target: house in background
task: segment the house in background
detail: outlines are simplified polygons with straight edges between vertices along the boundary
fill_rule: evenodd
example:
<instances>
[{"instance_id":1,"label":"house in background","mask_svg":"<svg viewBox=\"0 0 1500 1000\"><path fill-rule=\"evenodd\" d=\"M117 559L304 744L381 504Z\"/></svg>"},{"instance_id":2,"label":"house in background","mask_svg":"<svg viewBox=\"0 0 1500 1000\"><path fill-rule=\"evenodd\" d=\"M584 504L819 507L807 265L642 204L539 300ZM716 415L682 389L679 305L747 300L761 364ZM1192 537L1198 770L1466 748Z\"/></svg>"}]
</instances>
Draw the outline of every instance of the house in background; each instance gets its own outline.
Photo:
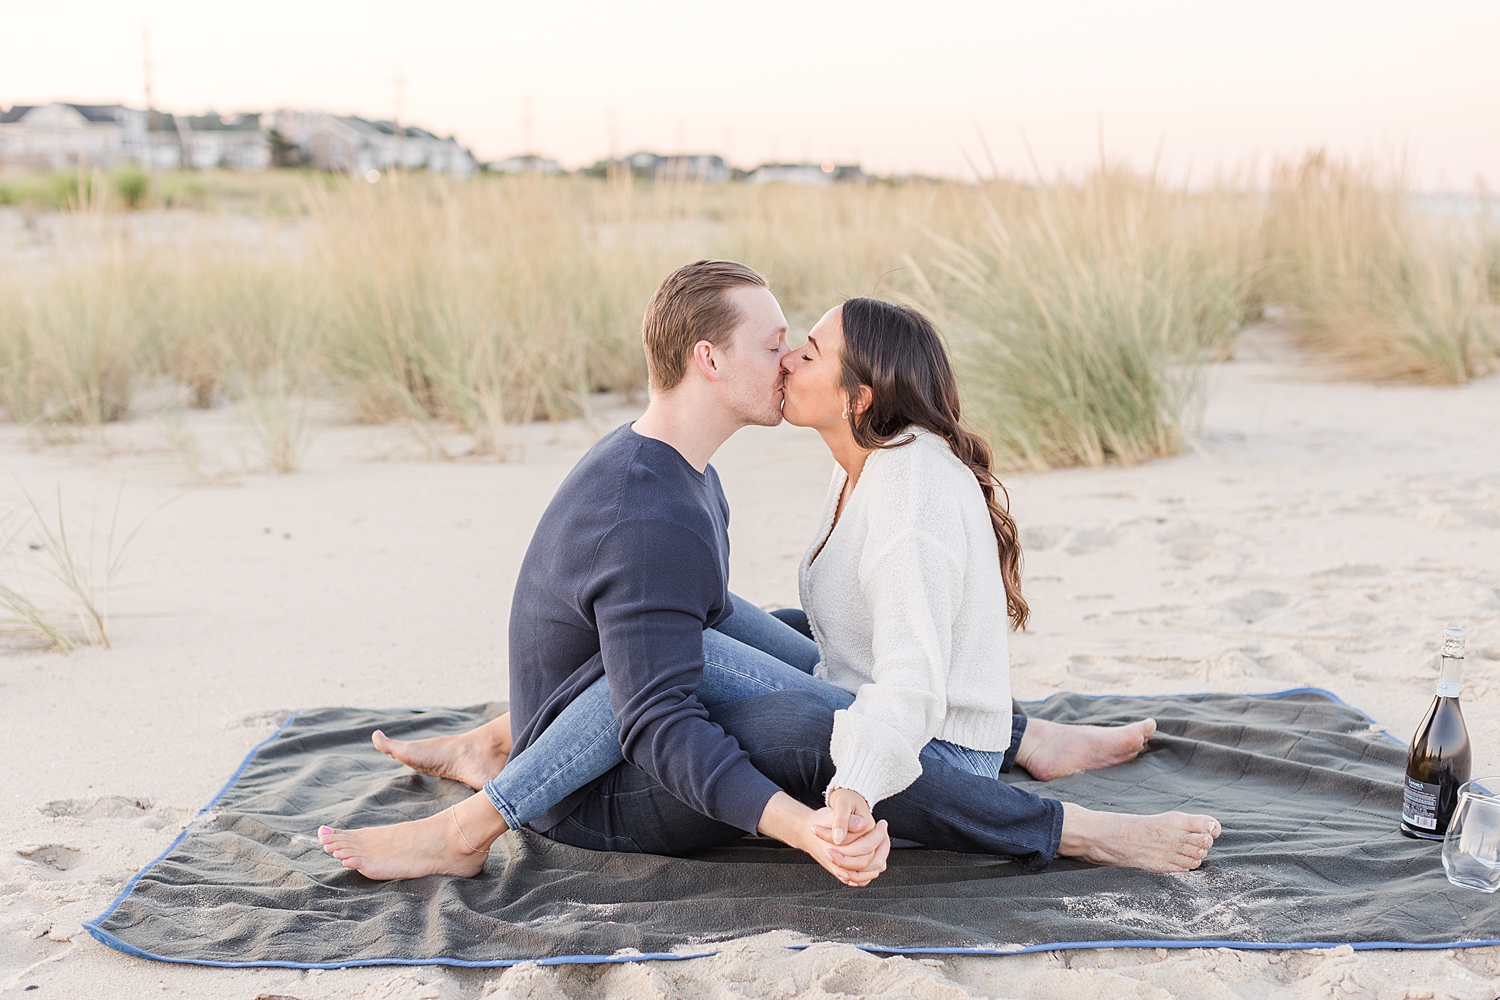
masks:
<instances>
[{"instance_id":1,"label":"house in background","mask_svg":"<svg viewBox=\"0 0 1500 1000\"><path fill-rule=\"evenodd\" d=\"M672 155L658 158L654 171L654 178L659 181L689 182L700 181L717 183L731 180L731 171L721 156L708 154Z\"/></svg>"},{"instance_id":2,"label":"house in background","mask_svg":"<svg viewBox=\"0 0 1500 1000\"><path fill-rule=\"evenodd\" d=\"M129 162L161 169L175 168L181 164L181 150L175 121L171 115L127 108L117 104L91 105L56 102L37 106L17 105L0 114L0 164L56 170L78 167L112 169Z\"/></svg>"},{"instance_id":3,"label":"house in background","mask_svg":"<svg viewBox=\"0 0 1500 1000\"><path fill-rule=\"evenodd\" d=\"M453 137L441 138L423 129L411 126L398 126L388 121L373 121L353 116L340 116L319 112L280 110L275 113L274 126L285 138L305 151L310 165L317 169L352 173L362 175L370 171L392 169L421 170L464 178L476 172L479 166L470 152L459 145Z\"/></svg>"},{"instance_id":4,"label":"house in background","mask_svg":"<svg viewBox=\"0 0 1500 1000\"><path fill-rule=\"evenodd\" d=\"M531 174L550 175L561 173L562 169L557 160L543 157L535 154L523 154L488 163L488 170L493 173L499 173L517 175Z\"/></svg>"},{"instance_id":5,"label":"house in background","mask_svg":"<svg viewBox=\"0 0 1500 1000\"><path fill-rule=\"evenodd\" d=\"M868 179L859 165L840 165L830 161L819 163L777 164L763 164L750 173L747 179L754 184L778 183L804 185L821 185L847 181L862 181Z\"/></svg>"},{"instance_id":6,"label":"house in background","mask_svg":"<svg viewBox=\"0 0 1500 1000\"><path fill-rule=\"evenodd\" d=\"M639 151L628 156L615 159L600 160L582 172L588 175L601 177L626 172L631 176L655 181L710 182L721 182L733 179L735 174L726 164L722 156L710 154L663 155L647 151Z\"/></svg>"},{"instance_id":7,"label":"house in background","mask_svg":"<svg viewBox=\"0 0 1500 1000\"><path fill-rule=\"evenodd\" d=\"M182 166L194 169L224 168L251 171L263 170L270 166L271 154L268 134L261 129L261 114L241 114L225 118L212 111L202 116L177 116L176 120L181 149Z\"/></svg>"},{"instance_id":8,"label":"house in background","mask_svg":"<svg viewBox=\"0 0 1500 1000\"><path fill-rule=\"evenodd\" d=\"M112 169L131 162L155 169L226 169L258 171L272 166L271 129L301 149L302 159L319 169L359 173L396 167L466 177L477 171L477 162L453 137L441 138L421 128L317 112L282 110L271 115L252 113L225 116L212 112L199 116L174 115L109 104L93 105L56 103L34 106L18 105L0 113L0 165L47 169L89 168Z\"/></svg>"}]
</instances>

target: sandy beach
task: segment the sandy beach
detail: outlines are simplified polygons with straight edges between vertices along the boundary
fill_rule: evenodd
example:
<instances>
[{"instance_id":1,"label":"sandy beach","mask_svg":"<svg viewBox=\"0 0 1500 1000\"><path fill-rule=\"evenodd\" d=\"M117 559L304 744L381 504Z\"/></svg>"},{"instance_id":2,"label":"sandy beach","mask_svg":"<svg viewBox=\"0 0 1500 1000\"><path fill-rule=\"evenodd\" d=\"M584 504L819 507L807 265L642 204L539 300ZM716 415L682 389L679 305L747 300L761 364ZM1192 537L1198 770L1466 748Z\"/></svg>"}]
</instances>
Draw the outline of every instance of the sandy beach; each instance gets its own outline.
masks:
<instances>
[{"instance_id":1,"label":"sandy beach","mask_svg":"<svg viewBox=\"0 0 1500 1000\"><path fill-rule=\"evenodd\" d=\"M0 658L0 721L14 754L0 784L0 992L52 997L334 998L609 997L1065 997L1238 998L1343 996L1490 1000L1500 992L1500 949L1431 952L1082 951L999 958L883 959L844 945L805 944L785 934L726 943L717 957L683 962L482 971L391 967L336 971L223 970L140 961L99 946L80 929L192 819L253 747L292 710L321 706L468 705L506 697L506 623L515 575L534 524L558 483L598 433L638 412L622 404L593 422L512 428L522 460L433 462L402 428L351 425L330 407L310 409L311 449L299 473L264 473L234 406L188 415L185 429L145 417L107 428L104 439L35 447L15 424L0 426L0 504L61 501L73 523L104 529L118 493L123 526L146 520L112 589L112 649L82 648L68 655L9 647ZM1436 646L1444 624L1465 625L1470 639L1463 694L1477 776L1500 771L1500 377L1453 389L1338 382L1305 363L1274 327L1244 335L1234 361L1212 366L1205 426L1185 455L1138 466L1006 476L1023 534L1033 626L1011 644L1016 696L1033 699L1064 690L1098 693L1265 692L1310 685L1331 690L1402 740L1410 738L1436 683ZM766 607L796 603L795 565L814 529L832 463L816 434L787 427L740 432L715 459L732 505L733 589ZM183 463L185 431L199 454L196 474Z\"/></svg>"}]
</instances>

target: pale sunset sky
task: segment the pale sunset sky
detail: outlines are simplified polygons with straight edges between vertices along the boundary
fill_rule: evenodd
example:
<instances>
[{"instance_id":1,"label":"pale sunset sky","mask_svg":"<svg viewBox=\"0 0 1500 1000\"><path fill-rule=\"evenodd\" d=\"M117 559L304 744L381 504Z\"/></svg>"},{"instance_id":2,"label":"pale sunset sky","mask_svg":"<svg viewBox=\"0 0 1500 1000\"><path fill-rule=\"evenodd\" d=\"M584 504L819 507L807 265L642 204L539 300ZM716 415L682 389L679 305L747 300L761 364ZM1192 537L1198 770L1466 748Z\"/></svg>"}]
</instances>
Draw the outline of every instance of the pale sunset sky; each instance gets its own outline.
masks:
<instances>
[{"instance_id":1,"label":"pale sunset sky","mask_svg":"<svg viewBox=\"0 0 1500 1000\"><path fill-rule=\"evenodd\" d=\"M528 145L573 167L636 149L719 152L743 167L767 160L856 160L874 172L972 176L965 154L989 172L981 132L1001 173L1032 175L1024 135L1043 170L1077 172L1097 162L1101 137L1107 155L1147 169L1158 156L1167 175L1198 177L1318 146L1393 163L1403 158L1425 189L1470 190L1478 175L1500 184L1500 2L1133 2L762 2L757 4L576 2L319 3L315 0L226 3L79 1L59 5L0 2L0 106L48 101L144 103L142 25L149 29L157 107L176 112L267 110L290 105L389 119L401 103L401 119L456 137L484 160L516 153Z\"/></svg>"}]
</instances>

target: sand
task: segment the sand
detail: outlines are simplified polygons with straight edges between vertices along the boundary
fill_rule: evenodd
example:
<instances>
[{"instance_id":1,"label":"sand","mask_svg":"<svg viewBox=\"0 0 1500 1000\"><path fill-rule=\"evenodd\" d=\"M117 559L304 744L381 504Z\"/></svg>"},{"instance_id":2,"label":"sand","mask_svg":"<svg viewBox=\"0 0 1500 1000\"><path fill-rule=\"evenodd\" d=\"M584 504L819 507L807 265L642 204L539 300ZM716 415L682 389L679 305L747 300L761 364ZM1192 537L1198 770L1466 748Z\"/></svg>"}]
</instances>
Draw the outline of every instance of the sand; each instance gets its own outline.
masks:
<instances>
[{"instance_id":1,"label":"sand","mask_svg":"<svg viewBox=\"0 0 1500 1000\"><path fill-rule=\"evenodd\" d=\"M142 418L70 445L33 446L15 425L0 425L0 504L60 496L81 532L97 508L101 529L123 484L122 525L148 518L113 588L112 647L63 655L10 648L0 659L0 723L15 761L0 779L0 989L40 997L668 997L1303 997L1332 996L1493 998L1500 993L1500 952L1490 949L1430 952L1083 951L1003 958L883 959L827 943L792 952L788 934L729 943L717 957L680 963L477 971L383 968L327 972L204 969L134 960L95 944L78 925L104 908L130 873L154 857L289 709L326 705L468 704L505 696L506 619L516 569L541 508L596 432L633 414L626 406L602 411L597 423L521 428L522 462L431 462L403 429L354 426L314 407L312 445L303 470L285 477L259 471L253 439L233 407L192 415L182 424ZM1025 539L1033 628L1013 641L1016 692L1259 692L1309 684L1330 689L1408 739L1435 685L1435 645L1444 623L1467 625L1471 639L1464 695L1478 775L1500 770L1500 378L1453 390L1331 382L1264 329L1248 334L1235 361L1215 367L1203 433L1184 456L1147 465L1007 477ZM831 464L816 436L790 427L742 431L716 460L733 506L733 587L766 606L795 601L794 565L814 528ZM199 457L194 473L183 460L189 437Z\"/></svg>"}]
</instances>

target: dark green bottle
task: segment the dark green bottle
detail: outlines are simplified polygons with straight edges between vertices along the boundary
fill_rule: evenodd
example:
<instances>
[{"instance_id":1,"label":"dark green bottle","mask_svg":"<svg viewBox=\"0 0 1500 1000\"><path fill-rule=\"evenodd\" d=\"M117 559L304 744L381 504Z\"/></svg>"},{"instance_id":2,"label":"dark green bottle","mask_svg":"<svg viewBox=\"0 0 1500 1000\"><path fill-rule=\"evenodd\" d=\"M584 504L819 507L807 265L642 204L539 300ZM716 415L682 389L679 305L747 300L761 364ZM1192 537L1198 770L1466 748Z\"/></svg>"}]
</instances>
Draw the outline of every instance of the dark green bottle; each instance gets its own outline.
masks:
<instances>
[{"instance_id":1,"label":"dark green bottle","mask_svg":"<svg viewBox=\"0 0 1500 1000\"><path fill-rule=\"evenodd\" d=\"M1464 654L1465 634L1462 628L1448 627L1445 631L1442 649L1441 671L1436 694L1411 743L1404 779L1403 804L1400 831L1407 836L1432 840L1442 840L1457 804L1457 791L1471 776L1471 748L1459 701L1459 694Z\"/></svg>"}]
</instances>

